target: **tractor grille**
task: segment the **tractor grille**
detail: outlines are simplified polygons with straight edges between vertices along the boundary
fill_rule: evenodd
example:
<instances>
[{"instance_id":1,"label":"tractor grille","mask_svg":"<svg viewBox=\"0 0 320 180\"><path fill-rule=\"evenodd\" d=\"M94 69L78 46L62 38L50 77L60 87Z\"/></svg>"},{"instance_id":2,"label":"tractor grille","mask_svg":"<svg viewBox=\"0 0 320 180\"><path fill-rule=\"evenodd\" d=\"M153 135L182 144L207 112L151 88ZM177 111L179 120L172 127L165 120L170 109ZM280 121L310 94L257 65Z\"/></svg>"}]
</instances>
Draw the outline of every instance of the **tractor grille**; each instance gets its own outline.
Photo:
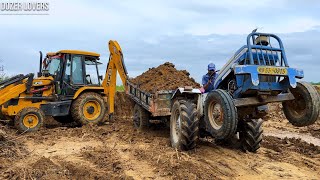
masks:
<instances>
[{"instance_id":1,"label":"tractor grille","mask_svg":"<svg viewBox=\"0 0 320 180\"><path fill-rule=\"evenodd\" d=\"M259 75L259 81L262 82L276 82L277 76L263 75Z\"/></svg>"}]
</instances>

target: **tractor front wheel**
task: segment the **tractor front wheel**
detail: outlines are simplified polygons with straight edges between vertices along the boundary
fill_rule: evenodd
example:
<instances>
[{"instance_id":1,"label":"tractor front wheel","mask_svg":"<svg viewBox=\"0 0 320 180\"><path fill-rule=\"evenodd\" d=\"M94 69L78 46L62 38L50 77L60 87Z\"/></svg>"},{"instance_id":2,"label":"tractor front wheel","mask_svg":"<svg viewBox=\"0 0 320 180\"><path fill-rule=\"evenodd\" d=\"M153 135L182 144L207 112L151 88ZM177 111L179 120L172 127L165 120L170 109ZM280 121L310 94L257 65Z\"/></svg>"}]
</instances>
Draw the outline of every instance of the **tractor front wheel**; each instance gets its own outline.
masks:
<instances>
[{"instance_id":1,"label":"tractor front wheel","mask_svg":"<svg viewBox=\"0 0 320 180\"><path fill-rule=\"evenodd\" d=\"M106 110L106 105L102 96L96 93L92 92L82 93L72 104L71 111L72 118L77 122L82 125L85 125L89 123L96 124L97 124L103 121L105 116Z\"/></svg>"},{"instance_id":2,"label":"tractor front wheel","mask_svg":"<svg viewBox=\"0 0 320 180\"><path fill-rule=\"evenodd\" d=\"M300 127L305 126L307 126L313 124L317 119L319 115L319 110L320 98L318 93L314 87L310 84L306 82L297 82L297 84L296 88L291 88L290 91L293 95L295 99L290 101L283 102L283 110L286 117L292 125Z\"/></svg>"},{"instance_id":3,"label":"tractor front wheel","mask_svg":"<svg viewBox=\"0 0 320 180\"><path fill-rule=\"evenodd\" d=\"M212 91L208 94L206 99L205 102L204 109L206 129L216 140L220 140L229 139L229 138L233 137L236 132L238 121L237 109L236 108L233 102L233 100L231 96L225 91L220 89Z\"/></svg>"},{"instance_id":4,"label":"tractor front wheel","mask_svg":"<svg viewBox=\"0 0 320 180\"><path fill-rule=\"evenodd\" d=\"M31 132L39 130L43 124L43 123L45 116L42 110L39 109L34 107L26 107L28 108L24 108L18 112L18 113L15 117L14 123L19 132L23 133L24 132Z\"/></svg>"}]
</instances>

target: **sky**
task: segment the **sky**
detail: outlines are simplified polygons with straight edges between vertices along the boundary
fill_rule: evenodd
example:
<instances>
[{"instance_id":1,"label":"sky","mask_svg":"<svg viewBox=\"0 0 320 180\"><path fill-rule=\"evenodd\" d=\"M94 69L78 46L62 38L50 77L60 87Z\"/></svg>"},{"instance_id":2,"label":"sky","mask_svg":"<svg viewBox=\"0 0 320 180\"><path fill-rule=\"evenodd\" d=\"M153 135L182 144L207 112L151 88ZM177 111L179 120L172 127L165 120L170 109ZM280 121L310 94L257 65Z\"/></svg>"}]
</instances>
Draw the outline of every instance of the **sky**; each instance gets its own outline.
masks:
<instances>
[{"instance_id":1,"label":"sky","mask_svg":"<svg viewBox=\"0 0 320 180\"><path fill-rule=\"evenodd\" d=\"M11 75L23 73L37 72L39 65L39 51L46 52L57 51L61 49L76 49L97 52L101 54L101 62L105 64L100 67L101 72L105 71L109 54L107 44L110 39L117 40L123 51L125 63L130 77L134 77L153 67L169 61L175 64L177 69L186 69L200 83L202 75L206 73L207 65L211 62L216 64L217 69L221 68L236 51L246 43L246 37L253 29L258 28L258 32L273 33L279 36L283 41L288 61L290 66L303 69L305 73L305 81L320 82L320 76L320 11L320 1L316 0L301 1L303 0L244 0L240 1L228 0L188 0L155 0L151 1L145 0L124 0L120 1L110 0L101 2L96 0L87 1L75 0L64 1L60 0L38 1L36 2L49 2L49 15L0 15L0 65L4 66L6 74ZM31 2L26 0L20 0L20 2Z\"/></svg>"}]
</instances>

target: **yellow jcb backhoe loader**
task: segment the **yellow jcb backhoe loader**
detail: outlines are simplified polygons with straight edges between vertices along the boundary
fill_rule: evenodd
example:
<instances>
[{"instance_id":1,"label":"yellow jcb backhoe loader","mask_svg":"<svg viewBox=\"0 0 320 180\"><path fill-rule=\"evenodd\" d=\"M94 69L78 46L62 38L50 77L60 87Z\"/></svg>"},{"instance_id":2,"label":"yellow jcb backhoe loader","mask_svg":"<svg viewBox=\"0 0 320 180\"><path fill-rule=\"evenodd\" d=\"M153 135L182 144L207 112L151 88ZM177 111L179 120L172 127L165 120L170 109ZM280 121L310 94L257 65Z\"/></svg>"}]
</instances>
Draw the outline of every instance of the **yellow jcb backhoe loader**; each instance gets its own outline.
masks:
<instances>
[{"instance_id":1,"label":"yellow jcb backhoe loader","mask_svg":"<svg viewBox=\"0 0 320 180\"><path fill-rule=\"evenodd\" d=\"M75 121L82 125L90 123L98 123L104 120L107 112L111 118L114 111L114 98L116 90L116 77L118 72L124 85L127 79L127 71L123 59L122 51L119 45L116 41L109 41L109 49L110 53L109 60L104 79L100 75L98 70L100 55L96 53L76 50L62 50L55 53L48 53L44 59L40 51L40 63L38 77L34 79L34 74L22 75L18 75L4 81L0 82L0 114L8 119L13 120L16 128L21 132L28 132L37 130L41 127L46 116L52 116L56 120L63 123L66 122Z\"/></svg>"}]
</instances>

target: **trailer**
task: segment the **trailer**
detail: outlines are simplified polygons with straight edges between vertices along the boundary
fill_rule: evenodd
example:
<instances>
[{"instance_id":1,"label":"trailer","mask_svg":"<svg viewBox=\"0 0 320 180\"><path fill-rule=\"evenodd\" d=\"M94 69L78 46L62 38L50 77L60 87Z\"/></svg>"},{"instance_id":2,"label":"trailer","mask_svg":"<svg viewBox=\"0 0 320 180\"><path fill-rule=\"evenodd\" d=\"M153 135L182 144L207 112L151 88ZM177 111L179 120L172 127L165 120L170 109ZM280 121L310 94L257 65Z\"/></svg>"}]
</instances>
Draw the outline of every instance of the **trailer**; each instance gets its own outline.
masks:
<instances>
[{"instance_id":1,"label":"trailer","mask_svg":"<svg viewBox=\"0 0 320 180\"><path fill-rule=\"evenodd\" d=\"M127 81L126 93L135 103L133 114L133 119L134 127L139 130L143 130L148 127L153 120L159 120L165 123L170 121L170 138L172 147L177 148L182 150L186 150L193 149L196 145L196 139L198 138L199 126L198 109L196 105L201 93L199 89L194 89L191 87L182 87L175 90L162 90L152 93L141 90L138 86L131 82Z\"/></svg>"}]
</instances>

